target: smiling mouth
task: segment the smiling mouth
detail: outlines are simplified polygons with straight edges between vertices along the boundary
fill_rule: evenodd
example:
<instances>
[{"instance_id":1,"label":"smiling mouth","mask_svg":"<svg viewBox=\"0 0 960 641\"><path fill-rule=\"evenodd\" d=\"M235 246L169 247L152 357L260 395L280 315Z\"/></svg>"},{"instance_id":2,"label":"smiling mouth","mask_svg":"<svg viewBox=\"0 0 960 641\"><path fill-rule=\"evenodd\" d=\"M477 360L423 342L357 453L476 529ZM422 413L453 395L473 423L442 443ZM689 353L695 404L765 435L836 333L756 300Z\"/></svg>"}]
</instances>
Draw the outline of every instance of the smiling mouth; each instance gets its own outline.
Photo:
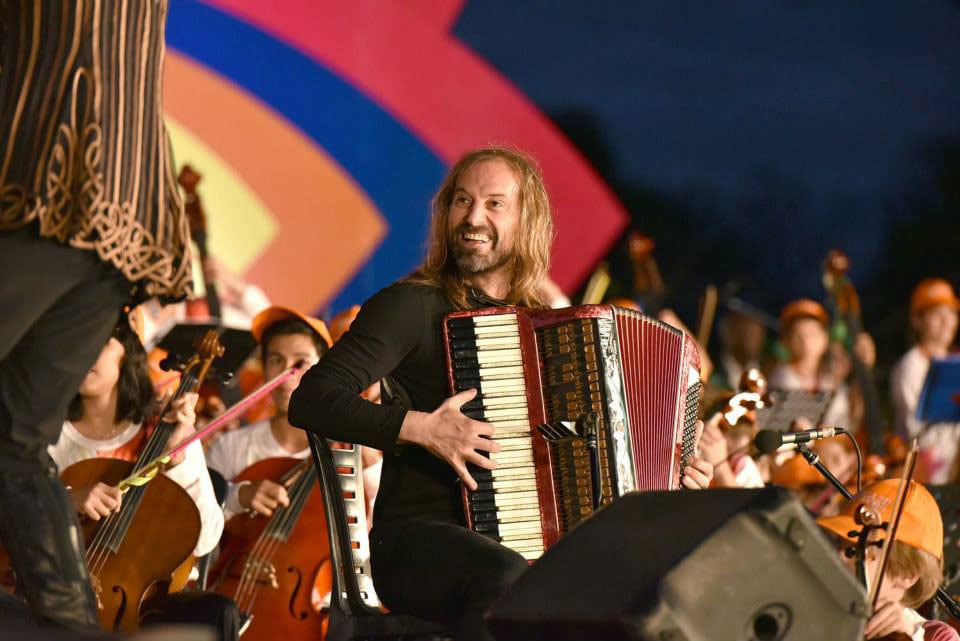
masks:
<instances>
[{"instance_id":1,"label":"smiling mouth","mask_svg":"<svg viewBox=\"0 0 960 641\"><path fill-rule=\"evenodd\" d=\"M480 233L462 233L461 236L462 239L469 244L483 244L487 243L491 240L488 235Z\"/></svg>"}]
</instances>

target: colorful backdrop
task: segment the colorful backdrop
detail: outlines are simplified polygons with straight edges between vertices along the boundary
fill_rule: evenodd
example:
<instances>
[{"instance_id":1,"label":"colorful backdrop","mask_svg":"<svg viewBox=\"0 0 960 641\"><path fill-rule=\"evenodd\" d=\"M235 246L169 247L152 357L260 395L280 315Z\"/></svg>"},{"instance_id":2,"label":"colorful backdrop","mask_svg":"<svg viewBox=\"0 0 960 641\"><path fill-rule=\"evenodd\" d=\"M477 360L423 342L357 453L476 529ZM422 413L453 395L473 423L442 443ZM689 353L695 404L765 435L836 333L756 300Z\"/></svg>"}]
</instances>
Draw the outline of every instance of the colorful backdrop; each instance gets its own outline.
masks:
<instances>
[{"instance_id":1,"label":"colorful backdrop","mask_svg":"<svg viewBox=\"0 0 960 641\"><path fill-rule=\"evenodd\" d=\"M465 150L491 143L506 143L531 152L540 162L554 204L558 231L554 252L553 276L568 292L584 279L627 223L626 212L586 161L530 100L450 31L463 6L462 0L421 0L417 2L314 0L171 0L167 28L165 107L178 163L189 163L204 176L199 189L208 215L210 250L230 267L262 286L273 301L312 310L330 307L335 311L362 300L412 269L422 257L430 199L448 167Z\"/></svg>"}]
</instances>

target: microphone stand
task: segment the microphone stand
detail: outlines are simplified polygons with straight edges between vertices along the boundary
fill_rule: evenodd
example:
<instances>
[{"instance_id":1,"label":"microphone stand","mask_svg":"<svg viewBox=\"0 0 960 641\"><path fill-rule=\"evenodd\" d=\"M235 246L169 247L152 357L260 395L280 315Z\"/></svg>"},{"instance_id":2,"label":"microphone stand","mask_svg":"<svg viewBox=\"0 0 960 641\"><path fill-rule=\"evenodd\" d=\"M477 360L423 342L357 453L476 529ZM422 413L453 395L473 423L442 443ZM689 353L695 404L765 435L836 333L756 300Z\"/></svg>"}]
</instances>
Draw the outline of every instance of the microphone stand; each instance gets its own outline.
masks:
<instances>
[{"instance_id":1,"label":"microphone stand","mask_svg":"<svg viewBox=\"0 0 960 641\"><path fill-rule=\"evenodd\" d=\"M811 466L817 469L823 477L833 485L838 492L848 500L853 497L852 493L848 490L844 484L837 479L821 461L819 455L812 451L803 443L797 443L797 450ZM960 618L960 605L941 587L939 586L934 598L937 604L944 608L953 618Z\"/></svg>"},{"instance_id":2,"label":"microphone stand","mask_svg":"<svg viewBox=\"0 0 960 641\"><path fill-rule=\"evenodd\" d=\"M796 449L810 465L817 469L820 474L831 483L836 490L847 500L851 499L853 495L846 487L822 462L818 454L809 449L805 443L796 443Z\"/></svg>"}]
</instances>

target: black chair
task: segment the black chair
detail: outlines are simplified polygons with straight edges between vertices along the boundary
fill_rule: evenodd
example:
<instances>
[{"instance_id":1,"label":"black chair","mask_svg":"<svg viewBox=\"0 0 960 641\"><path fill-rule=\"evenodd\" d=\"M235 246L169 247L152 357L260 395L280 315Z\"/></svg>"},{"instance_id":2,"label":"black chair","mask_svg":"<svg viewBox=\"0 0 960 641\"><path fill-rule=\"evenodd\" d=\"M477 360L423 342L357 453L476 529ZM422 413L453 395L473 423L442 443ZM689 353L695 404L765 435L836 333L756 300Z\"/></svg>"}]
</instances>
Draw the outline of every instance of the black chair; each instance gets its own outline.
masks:
<instances>
[{"instance_id":1,"label":"black chair","mask_svg":"<svg viewBox=\"0 0 960 641\"><path fill-rule=\"evenodd\" d=\"M327 641L379 640L384 639L449 639L453 634L441 626L409 615L384 612L370 604L377 602L369 575L369 563L362 559L356 562L354 549L369 550L368 541L358 541L359 537L367 538L364 520L348 515L338 467L350 467L359 481L359 489L349 491L355 499L359 498L359 510L363 512L361 467L359 453L356 448L349 450L337 450L337 455L353 456L350 466L336 460L327 440L312 433L308 433L314 463L318 470L325 509L333 574Z\"/></svg>"}]
</instances>

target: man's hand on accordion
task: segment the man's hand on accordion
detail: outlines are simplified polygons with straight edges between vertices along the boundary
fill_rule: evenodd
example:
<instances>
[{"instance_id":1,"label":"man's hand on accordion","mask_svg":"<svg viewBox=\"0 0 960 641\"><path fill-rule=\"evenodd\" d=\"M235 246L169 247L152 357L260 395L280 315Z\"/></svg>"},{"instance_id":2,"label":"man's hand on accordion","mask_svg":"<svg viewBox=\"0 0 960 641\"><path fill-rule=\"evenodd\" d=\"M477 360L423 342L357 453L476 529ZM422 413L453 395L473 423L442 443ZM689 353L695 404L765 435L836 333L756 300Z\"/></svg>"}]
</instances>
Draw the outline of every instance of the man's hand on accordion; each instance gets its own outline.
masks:
<instances>
[{"instance_id":1,"label":"man's hand on accordion","mask_svg":"<svg viewBox=\"0 0 960 641\"><path fill-rule=\"evenodd\" d=\"M688 489L706 489L710 487L714 474L714 465L701 457L699 449L699 444L704 428L704 423L702 420L697 422L696 431L696 453L682 472L681 484Z\"/></svg>"},{"instance_id":2,"label":"man's hand on accordion","mask_svg":"<svg viewBox=\"0 0 960 641\"><path fill-rule=\"evenodd\" d=\"M478 390L470 389L459 393L449 398L431 413L408 411L405 417L397 441L420 445L435 456L444 460L451 465L468 489L476 490L477 484L467 469L467 462L491 471L497 467L497 463L477 451L500 452L501 446L491 438L495 430L491 424L471 419L461 412L461 407L476 396Z\"/></svg>"}]
</instances>

